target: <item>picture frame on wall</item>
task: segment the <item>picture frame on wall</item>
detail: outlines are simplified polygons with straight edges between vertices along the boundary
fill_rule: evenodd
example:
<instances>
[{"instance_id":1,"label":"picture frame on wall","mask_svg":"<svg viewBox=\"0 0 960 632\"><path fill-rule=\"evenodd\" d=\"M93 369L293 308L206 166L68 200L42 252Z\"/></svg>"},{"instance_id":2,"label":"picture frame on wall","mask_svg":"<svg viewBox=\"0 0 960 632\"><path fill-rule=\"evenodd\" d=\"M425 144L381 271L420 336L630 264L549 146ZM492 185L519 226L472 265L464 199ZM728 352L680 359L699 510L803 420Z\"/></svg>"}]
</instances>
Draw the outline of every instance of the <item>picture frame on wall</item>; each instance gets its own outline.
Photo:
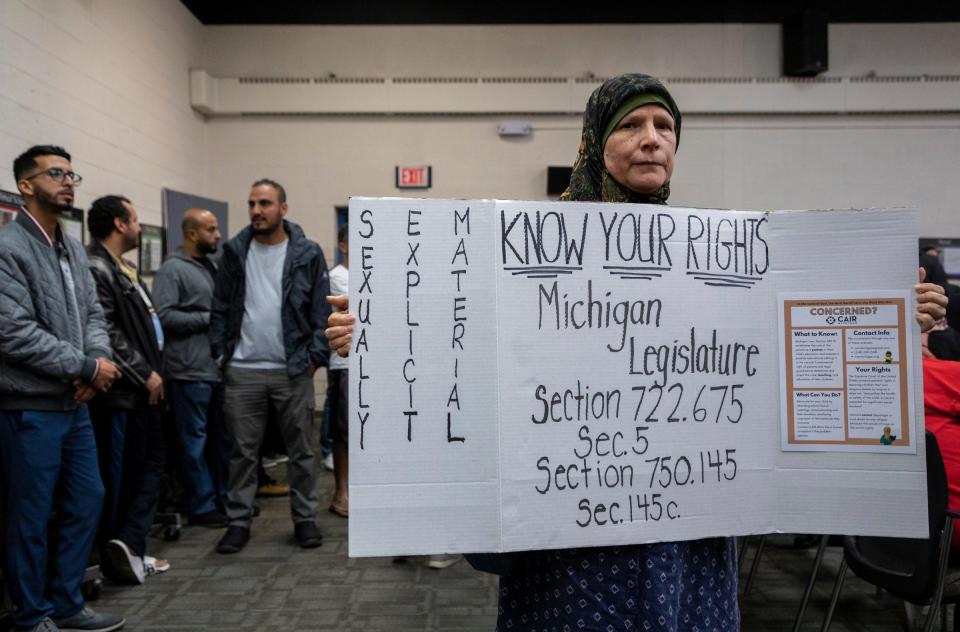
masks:
<instances>
[{"instance_id":1,"label":"picture frame on wall","mask_svg":"<svg viewBox=\"0 0 960 632\"><path fill-rule=\"evenodd\" d=\"M85 233L85 213L83 209L74 207L61 212L61 224L65 234L76 239L82 244L86 244ZM0 190L0 226L12 222L23 206L23 199L19 194L4 190Z\"/></svg>"},{"instance_id":2,"label":"picture frame on wall","mask_svg":"<svg viewBox=\"0 0 960 632\"><path fill-rule=\"evenodd\" d=\"M162 263L165 254L164 242L165 230L162 226L141 224L141 233L138 254L138 263L139 271L142 276L151 276L156 274Z\"/></svg>"},{"instance_id":3,"label":"picture frame on wall","mask_svg":"<svg viewBox=\"0 0 960 632\"><path fill-rule=\"evenodd\" d=\"M0 190L0 226L10 223L15 219L23 203L22 198L18 194L3 190Z\"/></svg>"}]
</instances>

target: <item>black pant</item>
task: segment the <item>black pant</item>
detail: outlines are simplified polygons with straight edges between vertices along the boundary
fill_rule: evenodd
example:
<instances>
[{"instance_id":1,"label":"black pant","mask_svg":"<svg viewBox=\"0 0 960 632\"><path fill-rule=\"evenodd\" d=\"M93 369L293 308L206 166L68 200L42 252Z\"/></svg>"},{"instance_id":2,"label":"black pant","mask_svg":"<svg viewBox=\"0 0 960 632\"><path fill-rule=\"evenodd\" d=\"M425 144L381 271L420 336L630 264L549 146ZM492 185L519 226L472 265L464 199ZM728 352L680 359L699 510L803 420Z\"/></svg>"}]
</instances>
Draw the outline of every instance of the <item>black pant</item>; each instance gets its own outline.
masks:
<instances>
[{"instance_id":1,"label":"black pant","mask_svg":"<svg viewBox=\"0 0 960 632\"><path fill-rule=\"evenodd\" d=\"M103 512L97 539L101 547L112 539L120 539L137 555L145 555L147 534L154 521L166 456L166 448L160 412L156 409L119 410L106 408L90 408L96 435L98 458L106 492Z\"/></svg>"}]
</instances>

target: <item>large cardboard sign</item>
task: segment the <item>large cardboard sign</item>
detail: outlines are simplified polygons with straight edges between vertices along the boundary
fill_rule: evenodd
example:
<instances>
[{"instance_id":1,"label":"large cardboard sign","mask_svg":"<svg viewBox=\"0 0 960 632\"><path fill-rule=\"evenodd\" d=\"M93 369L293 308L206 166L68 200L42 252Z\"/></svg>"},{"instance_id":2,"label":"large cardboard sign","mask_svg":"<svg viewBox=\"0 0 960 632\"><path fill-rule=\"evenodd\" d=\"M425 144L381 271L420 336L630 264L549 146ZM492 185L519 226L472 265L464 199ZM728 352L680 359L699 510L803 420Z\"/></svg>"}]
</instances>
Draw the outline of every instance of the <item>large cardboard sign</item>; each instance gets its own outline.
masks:
<instances>
[{"instance_id":1,"label":"large cardboard sign","mask_svg":"<svg viewBox=\"0 0 960 632\"><path fill-rule=\"evenodd\" d=\"M924 462L917 331L912 319L912 287L916 280L916 212L907 210L746 212L590 203L353 198L350 205L351 309L358 317L350 363L350 555L379 555L505 551L663 541L781 531L926 537Z\"/></svg>"}]
</instances>

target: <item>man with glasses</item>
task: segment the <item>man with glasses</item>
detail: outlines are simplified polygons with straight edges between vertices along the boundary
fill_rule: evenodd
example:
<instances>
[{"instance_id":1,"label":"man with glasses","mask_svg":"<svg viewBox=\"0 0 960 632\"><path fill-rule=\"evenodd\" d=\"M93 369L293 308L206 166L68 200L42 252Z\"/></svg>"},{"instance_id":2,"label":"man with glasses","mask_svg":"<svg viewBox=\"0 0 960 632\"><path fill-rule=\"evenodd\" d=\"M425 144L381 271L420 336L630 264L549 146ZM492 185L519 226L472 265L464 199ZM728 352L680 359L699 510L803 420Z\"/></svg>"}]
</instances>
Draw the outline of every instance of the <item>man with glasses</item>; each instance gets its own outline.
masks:
<instances>
[{"instance_id":1,"label":"man with glasses","mask_svg":"<svg viewBox=\"0 0 960 632\"><path fill-rule=\"evenodd\" d=\"M13 617L17 630L117 630L124 626L124 619L87 609L80 588L94 540L104 494L98 468L94 435L86 403L98 392L106 391L121 374L113 361L105 320L81 244L64 233L59 221L61 212L71 208L80 177L71 168L70 155L58 146L34 146L14 160L14 177L25 204L15 221L0 228L0 461L6 499L5 575L15 610ZM52 534L53 548L48 545L47 534Z\"/></svg>"}]
</instances>

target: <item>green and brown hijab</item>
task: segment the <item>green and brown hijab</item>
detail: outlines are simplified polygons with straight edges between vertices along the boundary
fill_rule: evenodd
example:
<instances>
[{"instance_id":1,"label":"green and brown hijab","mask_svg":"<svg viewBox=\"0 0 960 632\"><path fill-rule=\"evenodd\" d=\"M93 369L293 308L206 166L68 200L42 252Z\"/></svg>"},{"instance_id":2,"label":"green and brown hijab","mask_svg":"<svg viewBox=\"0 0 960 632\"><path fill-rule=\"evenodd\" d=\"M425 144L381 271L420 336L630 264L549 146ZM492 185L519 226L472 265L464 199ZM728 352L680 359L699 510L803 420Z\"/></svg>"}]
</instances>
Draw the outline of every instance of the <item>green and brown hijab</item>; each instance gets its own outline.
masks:
<instances>
[{"instance_id":1,"label":"green and brown hijab","mask_svg":"<svg viewBox=\"0 0 960 632\"><path fill-rule=\"evenodd\" d=\"M681 113L671 95L658 79L643 74L625 74L606 81L594 91L588 100L584 116L582 138L577 158L574 165L570 183L560 200L644 203L665 204L670 194L669 181L653 194L641 194L623 187L612 178L605 168L603 155L604 143L611 127L639 104L655 102L665 106L674 118L677 142L679 146L681 123ZM625 107L629 108L626 112L622 111Z\"/></svg>"}]
</instances>

